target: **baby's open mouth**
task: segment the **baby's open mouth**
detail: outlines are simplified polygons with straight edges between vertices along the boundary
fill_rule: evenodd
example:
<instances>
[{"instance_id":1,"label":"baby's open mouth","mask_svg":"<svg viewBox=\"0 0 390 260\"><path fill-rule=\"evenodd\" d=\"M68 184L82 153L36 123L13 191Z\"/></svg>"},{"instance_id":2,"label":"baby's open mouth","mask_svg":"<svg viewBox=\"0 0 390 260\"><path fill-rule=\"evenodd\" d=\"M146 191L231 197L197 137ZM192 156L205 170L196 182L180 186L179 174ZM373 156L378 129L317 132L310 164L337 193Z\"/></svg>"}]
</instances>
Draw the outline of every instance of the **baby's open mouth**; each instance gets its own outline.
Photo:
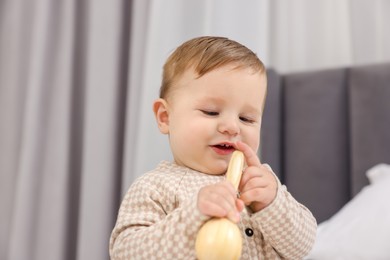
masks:
<instances>
[{"instance_id":1,"label":"baby's open mouth","mask_svg":"<svg viewBox=\"0 0 390 260\"><path fill-rule=\"evenodd\" d=\"M217 147L221 149L232 149L233 148L234 150L234 147L230 145L226 144L217 144L219 145L214 145Z\"/></svg>"},{"instance_id":2,"label":"baby's open mouth","mask_svg":"<svg viewBox=\"0 0 390 260\"><path fill-rule=\"evenodd\" d=\"M234 151L235 150L234 146L227 144L219 144L211 146L216 150L225 154L226 153L230 153Z\"/></svg>"}]
</instances>

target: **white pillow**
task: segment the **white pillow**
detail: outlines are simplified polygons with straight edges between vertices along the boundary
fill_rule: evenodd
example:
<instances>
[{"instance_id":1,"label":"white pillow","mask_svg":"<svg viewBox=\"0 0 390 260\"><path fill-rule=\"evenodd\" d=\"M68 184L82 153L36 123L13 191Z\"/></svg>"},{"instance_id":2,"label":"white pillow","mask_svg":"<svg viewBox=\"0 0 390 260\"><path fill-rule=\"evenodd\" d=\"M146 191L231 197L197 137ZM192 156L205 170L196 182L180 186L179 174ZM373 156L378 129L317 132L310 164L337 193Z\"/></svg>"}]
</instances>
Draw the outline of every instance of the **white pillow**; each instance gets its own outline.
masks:
<instances>
[{"instance_id":1,"label":"white pillow","mask_svg":"<svg viewBox=\"0 0 390 260\"><path fill-rule=\"evenodd\" d=\"M368 170L366 174L371 183L365 187L349 202L338 212L328 220L320 224L318 228L316 241L314 247L311 252L305 259L320 260L372 260L386 260L390 259L390 165L380 164Z\"/></svg>"}]
</instances>

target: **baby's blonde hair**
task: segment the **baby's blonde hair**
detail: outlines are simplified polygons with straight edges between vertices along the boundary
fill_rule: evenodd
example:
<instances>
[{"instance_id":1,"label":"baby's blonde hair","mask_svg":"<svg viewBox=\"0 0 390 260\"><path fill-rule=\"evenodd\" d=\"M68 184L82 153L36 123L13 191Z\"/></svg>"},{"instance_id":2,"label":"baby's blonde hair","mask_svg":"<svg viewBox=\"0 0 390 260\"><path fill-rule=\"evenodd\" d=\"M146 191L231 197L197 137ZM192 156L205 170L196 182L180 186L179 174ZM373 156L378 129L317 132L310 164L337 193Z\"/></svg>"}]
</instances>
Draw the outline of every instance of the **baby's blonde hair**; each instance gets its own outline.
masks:
<instances>
[{"instance_id":1,"label":"baby's blonde hair","mask_svg":"<svg viewBox=\"0 0 390 260\"><path fill-rule=\"evenodd\" d=\"M236 69L241 68L249 68L253 70L253 73L261 73L265 72L265 67L261 60L249 49L243 45L237 42L224 37L204 36L202 37L198 37L185 42L176 49L168 58L163 68L163 73L162 84L160 90L160 98L166 98L174 83L189 68L193 68L198 75L200 77L213 70L232 63Z\"/></svg>"}]
</instances>

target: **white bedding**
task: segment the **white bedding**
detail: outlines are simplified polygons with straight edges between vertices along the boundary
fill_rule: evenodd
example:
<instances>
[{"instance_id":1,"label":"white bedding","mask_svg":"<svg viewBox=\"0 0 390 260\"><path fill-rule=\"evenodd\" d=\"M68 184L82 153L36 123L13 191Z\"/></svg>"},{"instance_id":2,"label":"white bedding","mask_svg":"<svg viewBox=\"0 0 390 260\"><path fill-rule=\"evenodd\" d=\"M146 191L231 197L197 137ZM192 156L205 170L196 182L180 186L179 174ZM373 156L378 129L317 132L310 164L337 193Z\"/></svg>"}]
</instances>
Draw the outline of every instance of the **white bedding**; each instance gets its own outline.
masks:
<instances>
[{"instance_id":1,"label":"white bedding","mask_svg":"<svg viewBox=\"0 0 390 260\"><path fill-rule=\"evenodd\" d=\"M316 242L312 251L305 259L318 260L390 260L390 165L384 164L380 164L367 171L366 175L371 183L365 187L349 202L338 212L328 220L319 224Z\"/></svg>"}]
</instances>

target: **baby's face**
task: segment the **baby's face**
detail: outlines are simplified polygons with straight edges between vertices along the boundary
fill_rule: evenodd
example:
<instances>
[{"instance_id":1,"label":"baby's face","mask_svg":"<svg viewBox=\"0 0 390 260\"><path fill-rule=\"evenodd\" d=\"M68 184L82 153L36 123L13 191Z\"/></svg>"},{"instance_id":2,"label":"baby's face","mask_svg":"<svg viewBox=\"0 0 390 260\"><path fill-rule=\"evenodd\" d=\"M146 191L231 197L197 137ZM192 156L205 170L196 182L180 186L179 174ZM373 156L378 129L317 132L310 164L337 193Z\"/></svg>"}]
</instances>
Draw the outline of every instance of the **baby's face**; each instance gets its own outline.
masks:
<instances>
[{"instance_id":1,"label":"baby's face","mask_svg":"<svg viewBox=\"0 0 390 260\"><path fill-rule=\"evenodd\" d=\"M266 78L264 74L258 73L254 74L250 69L233 69L229 65L210 72L199 78L192 70L187 71L178 81L169 99L169 139L175 162L181 165L209 174L215 175L225 173L236 141L242 141L249 145L253 150L258 151L259 143L262 111L266 89Z\"/></svg>"}]
</instances>

